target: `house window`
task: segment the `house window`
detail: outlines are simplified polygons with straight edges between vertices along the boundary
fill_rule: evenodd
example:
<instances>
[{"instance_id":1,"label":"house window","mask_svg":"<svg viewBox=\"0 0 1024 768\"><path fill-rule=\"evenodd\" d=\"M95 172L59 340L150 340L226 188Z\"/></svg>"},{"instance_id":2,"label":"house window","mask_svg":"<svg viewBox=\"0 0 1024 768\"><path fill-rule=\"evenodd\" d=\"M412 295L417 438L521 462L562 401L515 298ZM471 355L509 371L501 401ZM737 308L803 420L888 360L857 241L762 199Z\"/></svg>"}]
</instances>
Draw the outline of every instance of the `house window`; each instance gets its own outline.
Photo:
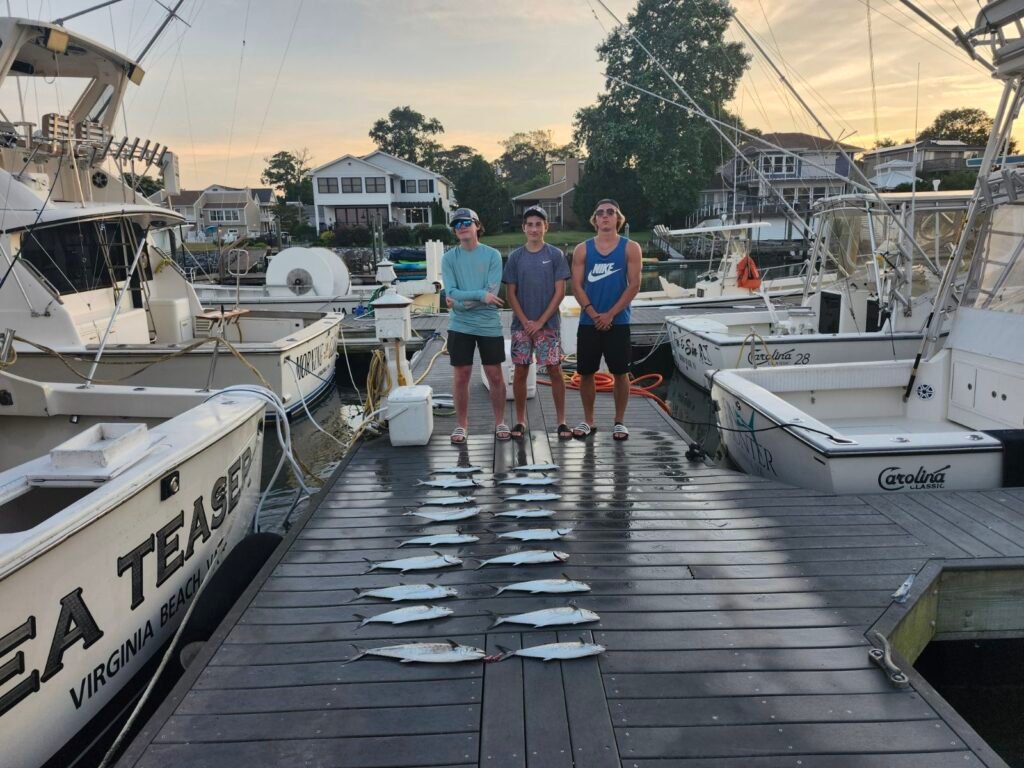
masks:
<instances>
[{"instance_id":1,"label":"house window","mask_svg":"<svg viewBox=\"0 0 1024 768\"><path fill-rule=\"evenodd\" d=\"M317 184L318 192L328 194L334 194L338 193L338 179L334 177L319 177L317 180Z\"/></svg>"},{"instance_id":2,"label":"house window","mask_svg":"<svg viewBox=\"0 0 1024 768\"><path fill-rule=\"evenodd\" d=\"M366 193L385 193L386 191L385 177L367 177L365 181Z\"/></svg>"},{"instance_id":3,"label":"house window","mask_svg":"<svg viewBox=\"0 0 1024 768\"><path fill-rule=\"evenodd\" d=\"M795 175L795 157L778 154L767 154L762 156L761 161L761 168L763 173L770 176L775 175Z\"/></svg>"},{"instance_id":4,"label":"house window","mask_svg":"<svg viewBox=\"0 0 1024 768\"><path fill-rule=\"evenodd\" d=\"M428 193L433 191L432 186L432 181L428 180L418 180L418 193Z\"/></svg>"},{"instance_id":5,"label":"house window","mask_svg":"<svg viewBox=\"0 0 1024 768\"><path fill-rule=\"evenodd\" d=\"M362 177L341 177L341 193L362 193Z\"/></svg>"},{"instance_id":6,"label":"house window","mask_svg":"<svg viewBox=\"0 0 1024 768\"><path fill-rule=\"evenodd\" d=\"M428 208L405 208L405 224L423 224L428 222Z\"/></svg>"},{"instance_id":7,"label":"house window","mask_svg":"<svg viewBox=\"0 0 1024 768\"><path fill-rule=\"evenodd\" d=\"M411 194L415 194L417 191L417 180L413 179L414 180L403 180L401 190L404 193Z\"/></svg>"}]
</instances>

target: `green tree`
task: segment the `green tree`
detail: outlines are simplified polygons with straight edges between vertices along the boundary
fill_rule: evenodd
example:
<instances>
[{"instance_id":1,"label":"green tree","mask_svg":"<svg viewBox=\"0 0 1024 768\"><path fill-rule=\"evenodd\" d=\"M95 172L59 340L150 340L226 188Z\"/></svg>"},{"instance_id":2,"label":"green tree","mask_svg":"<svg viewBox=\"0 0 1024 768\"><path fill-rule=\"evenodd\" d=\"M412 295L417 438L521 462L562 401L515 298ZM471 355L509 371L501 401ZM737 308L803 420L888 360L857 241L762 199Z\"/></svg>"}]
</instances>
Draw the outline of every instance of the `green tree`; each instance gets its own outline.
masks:
<instances>
[{"instance_id":1,"label":"green tree","mask_svg":"<svg viewBox=\"0 0 1024 768\"><path fill-rule=\"evenodd\" d=\"M501 184L492 165L479 155L475 155L468 165L457 174L453 180L459 205L470 207L477 212L486 231L492 233L500 232L504 221L510 217L510 199L507 191Z\"/></svg>"},{"instance_id":2,"label":"green tree","mask_svg":"<svg viewBox=\"0 0 1024 768\"><path fill-rule=\"evenodd\" d=\"M497 172L512 196L543 186L548 183L548 169L551 162L564 157L571 146L561 147L555 145L548 130L536 130L527 132L518 132L500 142L504 150L495 163Z\"/></svg>"},{"instance_id":3,"label":"green tree","mask_svg":"<svg viewBox=\"0 0 1024 768\"><path fill-rule=\"evenodd\" d=\"M311 155L307 147L293 151L280 151L269 157L264 159L267 164L261 176L261 182L274 188L280 197L287 201L300 201L306 204L312 204L313 200L311 179L307 175L311 169Z\"/></svg>"},{"instance_id":4,"label":"green tree","mask_svg":"<svg viewBox=\"0 0 1024 768\"><path fill-rule=\"evenodd\" d=\"M897 142L893 139L888 137L883 137L876 140L873 148L876 149L892 147L897 146Z\"/></svg>"},{"instance_id":5,"label":"green tree","mask_svg":"<svg viewBox=\"0 0 1024 768\"><path fill-rule=\"evenodd\" d=\"M588 160L583 174L575 189L573 200L573 210L586 229L590 226L588 222L599 200L608 197L614 198L633 229L646 228L651 224L651 205L639 183L637 174L630 169L597 160Z\"/></svg>"},{"instance_id":6,"label":"green tree","mask_svg":"<svg viewBox=\"0 0 1024 768\"><path fill-rule=\"evenodd\" d=\"M973 108L960 108L941 111L933 122L918 135L918 140L933 139L950 139L959 140L969 145L982 146L986 145L992 129L992 120L984 110ZM1013 142L1010 149L1013 151Z\"/></svg>"},{"instance_id":7,"label":"green tree","mask_svg":"<svg viewBox=\"0 0 1024 768\"><path fill-rule=\"evenodd\" d=\"M714 174L722 156L719 137L704 120L672 105L649 97L609 79L596 104L577 111L574 122L574 143L586 148L589 159L597 159L609 169L634 173L654 216L659 221L679 220L697 205L700 190ZM732 99L749 59L740 43L725 41L724 36L732 18L727 3L692 2L685 0L640 0L627 18L625 28L616 28L597 48L599 58L605 65L606 74L684 103L684 99L629 34L637 37L704 111L732 122L722 105ZM615 189L606 189L605 194L615 196Z\"/></svg>"},{"instance_id":8,"label":"green tree","mask_svg":"<svg viewBox=\"0 0 1024 768\"><path fill-rule=\"evenodd\" d=\"M441 149L436 152L431 159L429 168L451 180L469 165L473 158L479 154L475 148L464 145L456 145L446 149Z\"/></svg>"},{"instance_id":9,"label":"green tree","mask_svg":"<svg viewBox=\"0 0 1024 768\"><path fill-rule=\"evenodd\" d=\"M153 178L147 175L138 175L130 173L124 173L121 178L128 186L134 189L143 196L147 197L164 188L162 180Z\"/></svg>"},{"instance_id":10,"label":"green tree","mask_svg":"<svg viewBox=\"0 0 1024 768\"><path fill-rule=\"evenodd\" d=\"M441 149L441 145L430 137L443 133L445 129L437 118L428 118L408 105L392 108L387 117L376 120L369 132L369 136L380 150L413 163L422 164L429 164Z\"/></svg>"}]
</instances>

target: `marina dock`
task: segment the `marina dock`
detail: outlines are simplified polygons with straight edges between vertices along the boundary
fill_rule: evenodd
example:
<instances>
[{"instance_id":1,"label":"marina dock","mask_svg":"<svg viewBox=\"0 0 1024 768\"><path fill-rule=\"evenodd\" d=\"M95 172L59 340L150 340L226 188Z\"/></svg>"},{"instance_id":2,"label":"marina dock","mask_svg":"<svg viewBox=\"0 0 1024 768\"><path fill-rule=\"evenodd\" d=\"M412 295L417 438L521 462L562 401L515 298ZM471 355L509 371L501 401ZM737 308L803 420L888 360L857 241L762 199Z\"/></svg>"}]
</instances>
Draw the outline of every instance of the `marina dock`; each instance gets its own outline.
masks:
<instances>
[{"instance_id":1,"label":"marina dock","mask_svg":"<svg viewBox=\"0 0 1024 768\"><path fill-rule=\"evenodd\" d=\"M528 406L532 432L521 442L496 443L484 389L474 375L469 446L459 449L449 445L450 418L435 418L434 435L426 448L392 448L386 438L362 443L352 451L119 762L122 768L309 765L348 768L367 766L658 768L805 766L816 768L945 768L1004 763L910 668L911 687L896 689L869 659L868 630L899 607L891 597L906 578L938 560L1007 562L1024 554L1024 490L833 497L686 460L687 435L653 401L635 398L629 408L630 441L613 443L611 396L598 395L598 431L586 441L557 441L549 394L543 386ZM575 530L551 547L570 554L567 564L474 569L475 561L519 548L492 534L529 526L484 514L457 524L480 542L443 550L467 560L461 567L420 574L365 573L367 563L429 552L395 546L405 538L454 529L456 524L430 523L403 514L427 498L455 493L416 486L435 469L458 463L461 458L485 469L474 497L484 509L499 511L514 490L495 485L519 462L552 462L559 465L555 523ZM368 657L343 665L356 651L401 642L453 640L493 652L582 637L608 647L603 656L549 663L516 657L496 663L408 664ZM440 602L456 612L451 618L397 627L372 624L358 630L358 617L387 609L366 599L353 602L354 590L422 581L456 587L459 597ZM492 614L504 615L566 604L565 595L495 594L497 586L528 579L556 578L562 573L592 585L576 602L600 614L600 622L550 631L534 631L506 623L491 630ZM439 393L450 392L450 368L441 356L425 379ZM442 344L437 337L428 340L413 369L420 374ZM568 392L570 425L582 417L577 394Z\"/></svg>"}]
</instances>

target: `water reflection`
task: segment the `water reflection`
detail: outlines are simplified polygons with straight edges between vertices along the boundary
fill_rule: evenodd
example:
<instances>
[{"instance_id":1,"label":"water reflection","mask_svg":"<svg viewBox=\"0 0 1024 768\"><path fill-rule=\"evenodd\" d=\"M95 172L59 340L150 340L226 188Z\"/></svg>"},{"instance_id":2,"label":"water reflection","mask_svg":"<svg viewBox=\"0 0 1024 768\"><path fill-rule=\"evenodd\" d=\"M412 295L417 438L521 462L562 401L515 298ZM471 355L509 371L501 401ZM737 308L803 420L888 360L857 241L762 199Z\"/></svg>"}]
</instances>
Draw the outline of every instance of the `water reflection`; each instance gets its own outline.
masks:
<instances>
[{"instance_id":1,"label":"water reflection","mask_svg":"<svg viewBox=\"0 0 1024 768\"><path fill-rule=\"evenodd\" d=\"M715 416L711 399L708 392L697 387L678 371L673 370L668 382L665 398L669 404L673 414L691 439L702 445L710 460L717 463L721 461L720 452L720 435L715 425Z\"/></svg>"}]
</instances>

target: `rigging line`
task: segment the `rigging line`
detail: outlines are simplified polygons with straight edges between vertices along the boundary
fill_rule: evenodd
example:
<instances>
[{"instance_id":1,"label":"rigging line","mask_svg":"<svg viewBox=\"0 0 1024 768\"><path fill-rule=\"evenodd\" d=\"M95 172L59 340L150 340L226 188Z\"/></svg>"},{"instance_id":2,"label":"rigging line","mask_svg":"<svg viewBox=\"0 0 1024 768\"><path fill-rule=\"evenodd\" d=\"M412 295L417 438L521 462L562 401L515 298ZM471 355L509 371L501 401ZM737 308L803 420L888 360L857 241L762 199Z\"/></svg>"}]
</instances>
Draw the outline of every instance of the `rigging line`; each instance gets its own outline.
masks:
<instances>
[{"instance_id":1,"label":"rigging line","mask_svg":"<svg viewBox=\"0 0 1024 768\"><path fill-rule=\"evenodd\" d=\"M871 89L873 120L874 136L876 144L880 137L878 121L878 110L876 76L873 43L873 36L871 14L872 16L871 4L871 0L866 0L868 47Z\"/></svg>"},{"instance_id":2,"label":"rigging line","mask_svg":"<svg viewBox=\"0 0 1024 768\"><path fill-rule=\"evenodd\" d=\"M961 65L969 68L973 71L980 71L984 74L989 74L980 64L976 64L973 60L953 54L950 50L948 44L940 44L935 37L924 35L901 21L892 17L880 9L876 8L876 13L927 43ZM911 22L918 27L916 18L910 17ZM868 0L858 0L863 6ZM888 5L899 8L886 0ZM924 28L931 30L928 26Z\"/></svg>"},{"instance_id":3,"label":"rigging line","mask_svg":"<svg viewBox=\"0 0 1024 768\"><path fill-rule=\"evenodd\" d=\"M951 0L959 13L964 20L967 28L971 28L973 25L973 23L966 14L961 7L958 0Z\"/></svg>"},{"instance_id":4,"label":"rigging line","mask_svg":"<svg viewBox=\"0 0 1024 768\"><path fill-rule=\"evenodd\" d=\"M603 33L607 36L609 33L607 29L596 13L596 11L590 1L591 0L583 0L588 7L592 15L602 29Z\"/></svg>"},{"instance_id":5,"label":"rigging line","mask_svg":"<svg viewBox=\"0 0 1024 768\"><path fill-rule=\"evenodd\" d=\"M153 134L167 90L172 79L170 75L179 61L184 40L189 28L183 26L177 42L177 50L169 68L168 77L164 80L164 85L157 103L154 109L151 123L146 135L149 136Z\"/></svg>"},{"instance_id":6,"label":"rigging line","mask_svg":"<svg viewBox=\"0 0 1024 768\"><path fill-rule=\"evenodd\" d=\"M198 166L189 103L189 98L185 66L186 59L183 58L179 60L179 70L182 81L183 100L191 150L192 160L195 178L199 178Z\"/></svg>"},{"instance_id":7,"label":"rigging line","mask_svg":"<svg viewBox=\"0 0 1024 768\"><path fill-rule=\"evenodd\" d=\"M271 109L273 101L292 41L302 9L304 0L299 1L289 35L270 92L267 103L248 162L245 173L245 179L248 179L251 166L259 145L265 125Z\"/></svg>"},{"instance_id":8,"label":"rigging line","mask_svg":"<svg viewBox=\"0 0 1024 768\"><path fill-rule=\"evenodd\" d=\"M236 120L241 79L241 75L243 68L246 43L247 28L251 6L251 0L247 0L245 17L243 27L242 43L241 47L234 103L231 119L225 164L224 179L223 183L228 184L228 174L231 156L231 147L233 139L233 133Z\"/></svg>"}]
</instances>

